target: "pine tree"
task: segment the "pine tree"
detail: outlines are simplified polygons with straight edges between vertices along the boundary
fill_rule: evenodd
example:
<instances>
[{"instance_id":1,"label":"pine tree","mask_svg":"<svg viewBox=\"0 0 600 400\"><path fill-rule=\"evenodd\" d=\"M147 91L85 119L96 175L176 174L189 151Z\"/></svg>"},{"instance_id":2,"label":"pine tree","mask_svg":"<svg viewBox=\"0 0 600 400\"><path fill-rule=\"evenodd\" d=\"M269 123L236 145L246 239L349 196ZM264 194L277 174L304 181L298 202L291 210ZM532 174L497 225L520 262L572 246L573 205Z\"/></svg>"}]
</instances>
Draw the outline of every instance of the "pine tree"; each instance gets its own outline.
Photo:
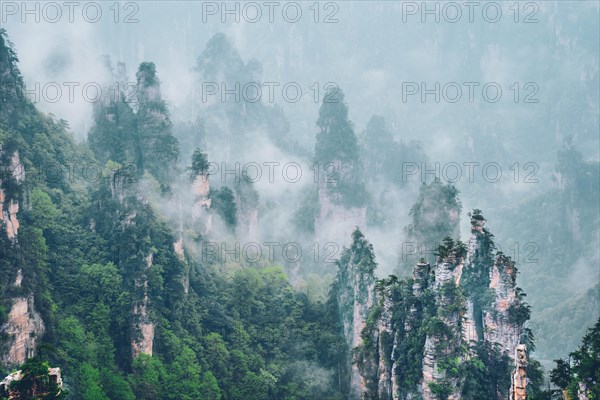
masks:
<instances>
[{"instance_id":1,"label":"pine tree","mask_svg":"<svg viewBox=\"0 0 600 400\"><path fill-rule=\"evenodd\" d=\"M348 117L348 110L343 91L336 87L327 90L319 111L319 116L316 123L319 128L316 139L314 160L320 172L319 187L335 194L339 203L345 206L363 206L367 203L368 197L364 183L364 171L360 156L360 152L353 126Z\"/></svg>"},{"instance_id":2,"label":"pine tree","mask_svg":"<svg viewBox=\"0 0 600 400\"><path fill-rule=\"evenodd\" d=\"M405 228L406 239L402 246L400 266L403 275L411 271L413 266L419 258L424 257L426 262L435 263L434 253L443 238L448 237L456 239L460 237L459 225L462 206L458 196L459 192L452 184L443 185L438 178L429 184L421 184L419 198L409 212L413 222Z\"/></svg>"},{"instance_id":3,"label":"pine tree","mask_svg":"<svg viewBox=\"0 0 600 400\"><path fill-rule=\"evenodd\" d=\"M167 106L161 95L160 82L157 77L155 64L151 62L143 62L139 67L137 74L137 96L138 102L137 125L137 136L139 152L138 159L138 164L142 172L146 170L156 178L161 185L162 191L167 191L170 186L173 173L176 169L176 165L179 155L178 141L172 134L172 124Z\"/></svg>"}]
</instances>

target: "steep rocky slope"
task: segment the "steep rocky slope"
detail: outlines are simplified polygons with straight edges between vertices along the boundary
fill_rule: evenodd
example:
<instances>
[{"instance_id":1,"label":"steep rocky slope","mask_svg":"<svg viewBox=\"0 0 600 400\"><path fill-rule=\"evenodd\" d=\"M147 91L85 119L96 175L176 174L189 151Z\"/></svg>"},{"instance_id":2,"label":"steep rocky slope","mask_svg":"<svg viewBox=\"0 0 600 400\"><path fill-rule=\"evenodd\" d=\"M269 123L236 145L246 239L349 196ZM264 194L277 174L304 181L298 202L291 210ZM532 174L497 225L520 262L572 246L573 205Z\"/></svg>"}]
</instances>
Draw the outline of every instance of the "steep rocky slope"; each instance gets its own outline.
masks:
<instances>
[{"instance_id":1,"label":"steep rocky slope","mask_svg":"<svg viewBox=\"0 0 600 400\"><path fill-rule=\"evenodd\" d=\"M412 278L400 280L394 276L376 281L374 274L376 266L372 247L358 230L353 235L353 244L341 258L335 287L345 339L350 349L349 364L351 369L350 392L353 399L470 399L481 395L474 394L473 384L482 386L475 393L486 393L487 398L506 399L513 384L515 394L511 399L523 398L517 394L524 390L526 370L518 363L515 372L520 379L510 377L511 360L519 352L526 352L530 338L524 324L529 317L529 308L523 301L523 294L516 285L517 270L513 261L494 249L491 233L485 228L485 220L478 209L471 216L472 233L468 243L455 242L447 237L437 249L436 264L432 266L424 262L415 265ZM476 364L483 376L473 376L471 367Z\"/></svg>"}]
</instances>

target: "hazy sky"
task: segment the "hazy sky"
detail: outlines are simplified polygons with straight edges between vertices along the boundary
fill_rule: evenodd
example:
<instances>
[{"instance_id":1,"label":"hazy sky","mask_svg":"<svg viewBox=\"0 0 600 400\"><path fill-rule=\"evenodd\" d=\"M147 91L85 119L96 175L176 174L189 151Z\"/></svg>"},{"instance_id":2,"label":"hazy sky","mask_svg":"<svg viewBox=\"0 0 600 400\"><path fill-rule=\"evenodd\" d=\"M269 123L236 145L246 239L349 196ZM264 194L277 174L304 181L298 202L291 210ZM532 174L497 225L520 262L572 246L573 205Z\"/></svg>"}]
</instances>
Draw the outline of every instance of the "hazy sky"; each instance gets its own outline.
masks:
<instances>
[{"instance_id":1,"label":"hazy sky","mask_svg":"<svg viewBox=\"0 0 600 400\"><path fill-rule=\"evenodd\" d=\"M134 82L137 65L143 61L154 61L174 120L182 122L195 119L188 105L202 97L203 85L194 67L208 40L216 33L225 33L246 63L254 58L263 66L259 81L273 85L272 101L264 90L262 101L283 107L294 137L309 149L313 146L318 109L327 83L335 83L344 90L356 131L359 136L372 114L382 114L398 139L421 140L433 167L438 162L441 173L449 163L458 163L462 176L458 183L465 208L499 208L498 204L528 198L550 187L557 152L565 136L573 135L586 160L598 160L598 137L599 3L595 1L559 2L395 2L254 2L151 1L145 2L77 2L70 8L62 3L2 2L2 22L15 45L27 87L40 102L39 107L69 122L77 138L84 138L91 125L91 103L99 85L117 86L100 59L104 55L126 64L129 82ZM255 145L264 152L262 158L293 159L257 138ZM497 164L503 177L498 182L487 178L496 174ZM413 201L406 199L401 209L407 211ZM489 171L481 169L487 163L495 163ZM481 163L470 170L464 163ZM533 185L524 180L532 172ZM451 168L444 171L449 177L454 173ZM463 217L463 233L468 223Z\"/></svg>"},{"instance_id":2,"label":"hazy sky","mask_svg":"<svg viewBox=\"0 0 600 400\"><path fill-rule=\"evenodd\" d=\"M231 3L191 1L181 2L143 2L80 2L72 7L50 7L33 2L26 4L33 13L27 14L21 2L2 2L2 21L17 49L28 88L39 82L39 92L48 91L46 98L54 98L52 82L60 84L64 95L54 104L42 101L40 106L69 121L79 138L89 129L90 106L83 99L84 84L106 80L99 56L104 55L126 63L131 81L138 64L143 61L155 62L174 116L186 119L176 111L189 99L195 61L212 35L224 31L233 42L244 60L255 58L263 65L262 81L278 83L273 102L282 105L296 135L311 141L315 133L314 121L325 83L334 82L345 90L352 118L360 132L372 114L383 114L402 137L426 140L429 153L439 160L463 151L469 136L503 136L505 150L518 153L523 146L530 152L540 139L558 149L562 135L577 134L584 144L597 143L598 67L598 1L557 2L483 2L468 6L461 2L433 2L424 7L420 2L283 2ZM565 95L575 97L590 108L567 120L553 112ZM303 97L297 102L286 101L282 87L291 82L299 84ZM67 82L81 83L74 93L74 103L69 103ZM598 158L597 146L584 146L587 157ZM423 99L424 90L431 90ZM475 149L482 145L475 140Z\"/></svg>"}]
</instances>

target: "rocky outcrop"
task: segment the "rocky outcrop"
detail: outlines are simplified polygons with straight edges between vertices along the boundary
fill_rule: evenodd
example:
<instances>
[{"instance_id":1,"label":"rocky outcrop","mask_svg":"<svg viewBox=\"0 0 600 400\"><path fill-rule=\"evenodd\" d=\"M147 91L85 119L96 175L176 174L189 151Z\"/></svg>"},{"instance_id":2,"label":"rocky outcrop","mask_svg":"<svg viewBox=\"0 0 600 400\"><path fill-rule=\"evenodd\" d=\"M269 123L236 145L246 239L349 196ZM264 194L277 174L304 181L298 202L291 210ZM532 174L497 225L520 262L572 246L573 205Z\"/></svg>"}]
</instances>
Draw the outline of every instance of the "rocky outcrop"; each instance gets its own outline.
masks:
<instances>
[{"instance_id":1,"label":"rocky outcrop","mask_svg":"<svg viewBox=\"0 0 600 400\"><path fill-rule=\"evenodd\" d=\"M16 239L20 225L19 221L17 218L17 214L19 211L19 204L17 200L11 199L8 204L7 210L3 214L3 221L5 225L6 233L9 239L13 241Z\"/></svg>"},{"instance_id":2,"label":"rocky outcrop","mask_svg":"<svg viewBox=\"0 0 600 400\"><path fill-rule=\"evenodd\" d=\"M339 88L327 89L326 96L327 100L321 104L317 121L319 131L316 136L314 159L317 174L319 214L315 216L314 230L318 241L330 241L341 244L347 243L351 234L357 227L364 230L366 226L366 207L369 202L365 183L365 174L364 165L361 159L361 150L352 123L348 118L349 111L343 91Z\"/></svg>"},{"instance_id":3,"label":"rocky outcrop","mask_svg":"<svg viewBox=\"0 0 600 400\"><path fill-rule=\"evenodd\" d=\"M34 381L32 385L29 389L34 393L35 398L47 398L51 392L55 392L55 389L58 389L58 395L62 391L63 383L60 368L48 368L48 372L47 379L44 377ZM0 383L0 399L16 400L28 398L30 397L23 393L19 393L18 389L11 388L11 383L19 381L25 377L21 369L5 377Z\"/></svg>"},{"instance_id":4,"label":"rocky outcrop","mask_svg":"<svg viewBox=\"0 0 600 400\"><path fill-rule=\"evenodd\" d=\"M179 260L187 267L185 251L184 244L184 224L183 207L180 201L177 201L178 218L177 239L173 244L173 249L175 254ZM184 270L181 278L181 282L184 292L186 295L189 293L190 281L190 269L189 267Z\"/></svg>"},{"instance_id":5,"label":"rocky outcrop","mask_svg":"<svg viewBox=\"0 0 600 400\"><path fill-rule=\"evenodd\" d=\"M490 271L490 288L494 290L496 295L491 310L484 313L484 337L488 342L500 344L502 349L509 354L514 354L520 339L522 328L518 323L512 321L508 311L520 307L516 293L516 269L513 262L500 255Z\"/></svg>"},{"instance_id":6,"label":"rocky outcrop","mask_svg":"<svg viewBox=\"0 0 600 400\"><path fill-rule=\"evenodd\" d=\"M209 234L212 229L212 216L210 212L211 205L209 173L205 171L202 173L197 175L194 179L192 185L193 198L192 213L192 220L200 234L205 235Z\"/></svg>"},{"instance_id":7,"label":"rocky outcrop","mask_svg":"<svg viewBox=\"0 0 600 400\"><path fill-rule=\"evenodd\" d=\"M528 382L526 370L528 363L527 347L521 344L516 347L515 354L515 369L512 374L511 381L510 400L527 400L527 384Z\"/></svg>"},{"instance_id":8,"label":"rocky outcrop","mask_svg":"<svg viewBox=\"0 0 600 400\"><path fill-rule=\"evenodd\" d=\"M121 168L115 168L110 170L109 177L109 185L111 193L112 198L116 199L122 203L126 195L126 190L128 186L128 177L122 173Z\"/></svg>"},{"instance_id":9,"label":"rocky outcrop","mask_svg":"<svg viewBox=\"0 0 600 400\"><path fill-rule=\"evenodd\" d=\"M247 205L242 202L240 207L238 210L238 232L241 237L251 241L257 240L258 230L258 216L259 212L258 207L249 205Z\"/></svg>"},{"instance_id":10,"label":"rocky outcrop","mask_svg":"<svg viewBox=\"0 0 600 400\"><path fill-rule=\"evenodd\" d=\"M1 361L3 365L13 367L24 363L26 359L34 356L38 340L43 334L45 330L44 322L39 314L35 311L33 295L28 297L20 297L13 299L13 303L8 315L8 320L6 324L1 327L1 331L8 337L7 343L8 345L7 350L3 352Z\"/></svg>"},{"instance_id":11,"label":"rocky outcrop","mask_svg":"<svg viewBox=\"0 0 600 400\"><path fill-rule=\"evenodd\" d=\"M506 362L505 351L512 358L527 350L519 342L525 321L529 318L529 307L523 302L522 293L516 286L516 268L514 262L495 249L491 233L485 229L485 220L478 211L472 217L472 236L467 244L447 238L437 247L435 268L422 261L414 266L412 279L399 279L394 276L376 281L372 290L374 262L356 262L359 244L366 242L358 230L353 235L353 246L341 257L336 290L344 336L353 356L351 371L351 398L382 400L411 399L434 400L442 398L453 400L462 399L464 388L473 387L473 380L481 380L481 376L468 377L463 374L475 360L477 365L484 365L487 359L494 360L487 368L499 368L492 363ZM515 396L525 393L526 379L523 368L517 367L512 379ZM487 387L489 399L508 397L509 381ZM501 349L500 355L481 355L482 349ZM373 260L372 249L368 260Z\"/></svg>"},{"instance_id":12,"label":"rocky outcrop","mask_svg":"<svg viewBox=\"0 0 600 400\"><path fill-rule=\"evenodd\" d=\"M235 201L237 209L237 235L244 240L249 241L254 241L258 240L258 228L259 206L259 195L252 183L243 179L235 185Z\"/></svg>"},{"instance_id":13,"label":"rocky outcrop","mask_svg":"<svg viewBox=\"0 0 600 400\"><path fill-rule=\"evenodd\" d=\"M427 288L429 280L429 276L431 268L429 264L421 262L416 264L413 270L413 282L412 289L414 296L420 296Z\"/></svg>"},{"instance_id":14,"label":"rocky outcrop","mask_svg":"<svg viewBox=\"0 0 600 400\"><path fill-rule=\"evenodd\" d=\"M420 185L418 201L410 209L411 223L405 229L405 238L402 249L402 256L400 260L401 272L407 275L420 258L432 264L436 262L434 254L435 249L445 237L460 238L460 215L462 207L458 197L458 190L452 184L444 185L437 177L432 183Z\"/></svg>"},{"instance_id":15,"label":"rocky outcrop","mask_svg":"<svg viewBox=\"0 0 600 400\"><path fill-rule=\"evenodd\" d=\"M152 355L153 351L154 332L155 326L151 320L148 311L148 279L146 275L143 275L141 279L136 284L137 286L142 288L143 294L142 300L135 304L133 312L134 320L134 334L132 340L132 354L134 358L141 354ZM153 255L151 252L146 259L146 269L152 267L153 261Z\"/></svg>"},{"instance_id":16,"label":"rocky outcrop","mask_svg":"<svg viewBox=\"0 0 600 400\"><path fill-rule=\"evenodd\" d=\"M482 242L485 238L483 228L485 220L477 218L471 218L471 235L467 243L467 253L465 257L464 268L467 274L478 269L477 263L479 265L478 255L482 246ZM467 297L466 302L466 311L463 317L462 330L463 339L471 348L478 342L476 341L483 339L483 334L477 331L475 304L473 299ZM479 311L476 317L481 320ZM480 306L477 303L478 311Z\"/></svg>"},{"instance_id":17,"label":"rocky outcrop","mask_svg":"<svg viewBox=\"0 0 600 400\"><path fill-rule=\"evenodd\" d=\"M0 186L0 215L7 235L10 240L14 242L18 234L20 223L17 217L20 208L19 201L15 198L7 198L4 190ZM19 151L15 150L12 155L10 165L8 168L9 175L5 179L13 179L17 184L21 184L25 179L25 172L20 160ZM0 149L0 155L2 152L0 147ZM4 205L6 201L8 204Z\"/></svg>"},{"instance_id":18,"label":"rocky outcrop","mask_svg":"<svg viewBox=\"0 0 600 400\"><path fill-rule=\"evenodd\" d=\"M588 400L591 398L590 395L590 390L584 382L579 382L578 385L578 400Z\"/></svg>"},{"instance_id":19,"label":"rocky outcrop","mask_svg":"<svg viewBox=\"0 0 600 400\"><path fill-rule=\"evenodd\" d=\"M33 294L22 294L11 300L12 304L8 313L6 323L0 327L0 333L8 337L0 348L0 363L8 367L12 367L22 364L26 359L34 356L39 339L44 334L45 328L44 323L40 315L35 309ZM10 246L18 247L18 234L20 226L18 215L20 208L20 203L14 194L7 194L4 189L0 188L0 225L4 225L4 230L10 242ZM20 185L25 181L25 172L20 160L19 151L15 149L10 158L10 163L7 169L8 174L2 176L3 184L10 180L13 184ZM21 288L23 280L23 269L15 264L16 274L15 279L12 285L16 288Z\"/></svg>"},{"instance_id":20,"label":"rocky outcrop","mask_svg":"<svg viewBox=\"0 0 600 400\"><path fill-rule=\"evenodd\" d=\"M177 256L181 259L185 258L184 257L184 252L183 237L180 229L180 234L177 241L173 243L174 251Z\"/></svg>"},{"instance_id":21,"label":"rocky outcrop","mask_svg":"<svg viewBox=\"0 0 600 400\"><path fill-rule=\"evenodd\" d=\"M474 308L472 300L466 300L466 311L463 317L462 326L462 332L463 340L471 347L476 344L478 338L474 318Z\"/></svg>"},{"instance_id":22,"label":"rocky outcrop","mask_svg":"<svg viewBox=\"0 0 600 400\"><path fill-rule=\"evenodd\" d=\"M391 399L393 391L393 383L396 381L393 354L390 344L393 344L394 337L393 324L393 309L392 294L389 289L384 289L387 293L384 295L382 311L377 321L376 327L377 333L377 348L383 350L383 357L378 357L379 361L377 367L377 396L381 399Z\"/></svg>"},{"instance_id":23,"label":"rocky outcrop","mask_svg":"<svg viewBox=\"0 0 600 400\"><path fill-rule=\"evenodd\" d=\"M423 400L433 400L437 398L433 388L444 386L448 388L448 400L460 399L458 380L456 375L451 376L441 365L441 361L452 361L460 351L462 334L461 319L461 307L462 299L458 289L462 267L462 260L457 260L452 256L447 259L438 261L435 271L435 282L433 286L437 308L436 316L431 319L431 327L428 331L423 357L423 377L421 385L421 389Z\"/></svg>"},{"instance_id":24,"label":"rocky outcrop","mask_svg":"<svg viewBox=\"0 0 600 400\"><path fill-rule=\"evenodd\" d=\"M363 230L366 228L366 220L367 206L352 206L343 204L342 198L342 194L336 190L337 181L328 182L325 178L319 181L318 191L319 213L315 221L315 232L317 239L324 242L331 241L338 243L342 243L346 242L356 228ZM339 161L332 163L334 166L334 171L342 171L351 167ZM343 173L339 179L345 179L351 173Z\"/></svg>"},{"instance_id":25,"label":"rocky outcrop","mask_svg":"<svg viewBox=\"0 0 600 400\"><path fill-rule=\"evenodd\" d=\"M170 192L170 187L174 180L174 173L177 169L177 160L179 156L178 143L172 132L173 125L170 118L170 114L167 106L161 95L160 81L158 77L155 64L151 62L142 62L139 66L136 76L137 80L136 92L138 103L136 118L136 132L139 143L137 159L143 161L138 163L140 167L140 172L149 172L159 183L163 192Z\"/></svg>"},{"instance_id":26,"label":"rocky outcrop","mask_svg":"<svg viewBox=\"0 0 600 400\"><path fill-rule=\"evenodd\" d=\"M361 333L365 326L370 311L374 303L374 295L375 280L373 272L376 266L372 247L364 238L361 232L357 230L353 233L353 243L350 249L346 250L338 263L339 269L335 284L337 288L337 301L343 329L343 335L350 350L355 349L363 343ZM350 379L349 400L360 400L366 387L365 378L360 374L355 355L351 350L349 359Z\"/></svg>"},{"instance_id":27,"label":"rocky outcrop","mask_svg":"<svg viewBox=\"0 0 600 400\"><path fill-rule=\"evenodd\" d=\"M520 290L516 285L517 268L512 260L500 252L496 252L491 233L485 227L486 222L479 210L475 210L471 218L471 236L468 243L465 265L465 285L467 290L471 295L467 301L467 308L463 328L463 338L468 343L473 344L475 340L484 340L492 344L498 344L505 353L513 357L521 336L524 322L529 318L528 306L524 304L521 298ZM487 292L493 294L492 300L488 303L489 295L484 292L487 287Z\"/></svg>"}]
</instances>

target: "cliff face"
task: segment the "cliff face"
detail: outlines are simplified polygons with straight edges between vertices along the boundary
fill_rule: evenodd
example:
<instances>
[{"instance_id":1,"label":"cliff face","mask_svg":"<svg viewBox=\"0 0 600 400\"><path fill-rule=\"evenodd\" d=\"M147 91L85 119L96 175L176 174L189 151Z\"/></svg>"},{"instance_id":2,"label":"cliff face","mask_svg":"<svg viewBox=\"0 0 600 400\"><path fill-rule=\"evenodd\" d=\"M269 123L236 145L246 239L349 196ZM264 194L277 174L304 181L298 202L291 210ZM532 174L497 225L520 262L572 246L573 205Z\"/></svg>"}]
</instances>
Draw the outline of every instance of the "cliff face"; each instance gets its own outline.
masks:
<instances>
[{"instance_id":1,"label":"cliff face","mask_svg":"<svg viewBox=\"0 0 600 400\"><path fill-rule=\"evenodd\" d=\"M460 399L458 377L451 369L446 368L446 364L458 364L461 355L460 348L462 340L462 326L463 301L461 294L458 289L462 267L462 260L451 259L441 260L437 265L435 271L433 289L436 307L436 314L431 320L433 328L428 330L423 357L423 363L421 389L423 400L436 399L436 389L443 386L447 388L448 399Z\"/></svg>"},{"instance_id":2,"label":"cliff face","mask_svg":"<svg viewBox=\"0 0 600 400\"><path fill-rule=\"evenodd\" d=\"M343 204L342 199L342 194L336 191L336 182L328 182L324 180L319 181L318 195L320 211L315 221L315 229L316 237L321 240L329 240L344 243L356 228L365 229L366 225L366 218L367 206L355 206ZM333 163L335 171L342 171L351 167L338 160ZM339 179L347 179L351 173L341 173Z\"/></svg>"},{"instance_id":3,"label":"cliff face","mask_svg":"<svg viewBox=\"0 0 600 400\"><path fill-rule=\"evenodd\" d=\"M134 327L133 328L134 332L132 340L132 354L134 358L141 354L152 355L153 349L154 332L155 326L148 313L148 304L149 300L148 295L148 279L145 273L136 283L136 286L142 290L143 296L141 300L135 304L133 312ZM151 252L146 259L146 270L152 267L153 263L153 255Z\"/></svg>"},{"instance_id":4,"label":"cliff face","mask_svg":"<svg viewBox=\"0 0 600 400\"><path fill-rule=\"evenodd\" d=\"M433 254L437 245L446 237L460 238L460 216L462 208L456 188L452 184L445 185L438 179L428 184L422 184L419 191L419 198L410 210L411 222L405 229L406 236L400 263L403 273L408 274L421 257L427 262L435 264L435 258Z\"/></svg>"},{"instance_id":5,"label":"cliff face","mask_svg":"<svg viewBox=\"0 0 600 400\"><path fill-rule=\"evenodd\" d=\"M469 241L465 270L466 279L465 286L469 294L469 312L467 316L469 327L473 324L477 329L477 339L500 346L500 352L513 357L520 339L523 333L523 325L529 318L529 306L524 303L521 289L516 286L517 267L511 259L500 252L495 252L492 235L485 227L486 220L479 214L474 214L471 220L471 227L472 235ZM475 335L466 331L468 340L472 340Z\"/></svg>"},{"instance_id":6,"label":"cliff face","mask_svg":"<svg viewBox=\"0 0 600 400\"><path fill-rule=\"evenodd\" d=\"M6 199L5 191L0 186L0 213L6 234L10 240L14 242L18 233L20 223L17 217L20 208L18 199L14 198ZM25 172L20 160L19 151L15 150L12 154L8 168L7 167L8 173L7 179L11 179L18 185L22 184L25 179ZM2 151L0 146L0 155Z\"/></svg>"},{"instance_id":7,"label":"cliff face","mask_svg":"<svg viewBox=\"0 0 600 400\"><path fill-rule=\"evenodd\" d=\"M132 294L129 306L131 316L128 328L128 340L130 353L133 358L143 354L152 356L154 347L155 327L151 310L155 296L151 293L152 279L157 269L152 270L155 258L160 259L160 255L167 251L173 254L172 263L178 266L182 265L185 257L181 224L178 238L169 236L161 240L157 238L157 229L152 223L154 215L149 202L149 192L143 190L138 183L121 174L111 172L105 179L99 188L98 201L97 221L103 222L102 233L112 236L117 244L115 248L115 257L119 266L128 272L125 284L129 286ZM183 273L178 277L181 284L185 288L187 276ZM171 246L159 247L159 242L172 244ZM99 225L99 223L92 221L91 225Z\"/></svg>"},{"instance_id":8,"label":"cliff face","mask_svg":"<svg viewBox=\"0 0 600 400\"><path fill-rule=\"evenodd\" d=\"M525 345L518 345L515 351L515 369L512 374L510 396L510 400L527 400L527 378L526 369L528 362L527 349Z\"/></svg>"},{"instance_id":9,"label":"cliff face","mask_svg":"<svg viewBox=\"0 0 600 400\"><path fill-rule=\"evenodd\" d=\"M384 351L385 357L380 357L376 366L378 374L377 379L377 394L379 398L389 398L393 392L393 385L395 381L395 360L391 357L390 346L394 338L393 325L393 303L392 298L393 294L388 290L383 290L383 300L382 309L376 325L376 332L377 348Z\"/></svg>"},{"instance_id":10,"label":"cliff face","mask_svg":"<svg viewBox=\"0 0 600 400\"><path fill-rule=\"evenodd\" d=\"M507 397L512 386L513 399L522 399L527 378L523 364L518 358L512 378L493 369L491 360L501 363L520 357L527 349L520 341L524 324L529 316L529 307L522 301L523 295L516 285L516 268L514 262L499 252L495 252L491 234L485 228L485 221L479 212L472 216L472 235L467 245L447 238L437 249L437 261L434 267L422 261L414 267L412 279L400 280L394 276L373 282L373 273L355 268L349 260L356 256L356 232L353 246L340 262L337 291L344 334L354 356L351 392L353 398L387 400L420 398L424 400L472 398L473 380L484 387L490 399ZM472 364L484 365L491 363L483 368L489 374L499 373L499 380L492 383L482 382L481 376L472 377L467 372ZM362 333L358 337L356 330L362 328ZM361 302L352 299L366 299Z\"/></svg>"},{"instance_id":11,"label":"cliff face","mask_svg":"<svg viewBox=\"0 0 600 400\"><path fill-rule=\"evenodd\" d=\"M503 257L499 257L497 263L494 264L490 273L490 288L494 289L496 295L492 305L492 309L484 313L484 337L486 341L500 344L503 350L510 354L514 354L518 344L522 332L522 326L512 321L509 311L510 309L518 306L518 301L516 293L516 270L513 263L507 260Z\"/></svg>"},{"instance_id":12,"label":"cliff face","mask_svg":"<svg viewBox=\"0 0 600 400\"><path fill-rule=\"evenodd\" d=\"M209 211L211 207L210 186L209 176L208 172L205 172L196 176L192 184L193 199L192 212L192 219L197 228L202 235L206 235L210 233L212 229L212 216Z\"/></svg>"},{"instance_id":13,"label":"cliff face","mask_svg":"<svg viewBox=\"0 0 600 400\"><path fill-rule=\"evenodd\" d=\"M587 386L584 382L579 382L578 387L578 400L589 400L590 398L590 391Z\"/></svg>"},{"instance_id":14,"label":"cliff face","mask_svg":"<svg viewBox=\"0 0 600 400\"><path fill-rule=\"evenodd\" d=\"M243 205L239 210L238 216L239 226L238 232L240 236L252 241L257 239L258 229L258 207L248 206Z\"/></svg>"},{"instance_id":15,"label":"cliff face","mask_svg":"<svg viewBox=\"0 0 600 400\"><path fill-rule=\"evenodd\" d=\"M28 358L34 356L38 340L44 333L45 329L44 322L34 306L34 295L25 291L22 287L23 281L23 271L21 266L15 265L16 274L12 286L14 291L18 296L10 299L11 306L6 321L0 328L0 334L8 336L6 342L0 349L0 363L10 368L21 364ZM16 194L7 194L3 187L8 186L19 187L25 182L25 173L20 161L19 151L15 150L11 155L9 166L5 169L9 172L3 177L0 187L0 213L1 217L0 224L5 228L0 231L0 235L6 235L9 241L7 245L19 252L18 236L20 224L18 216L20 209L20 202Z\"/></svg>"},{"instance_id":16,"label":"cliff face","mask_svg":"<svg viewBox=\"0 0 600 400\"><path fill-rule=\"evenodd\" d=\"M375 266L372 246L367 242L359 231L355 231L353 235L353 243L350 249L345 251L339 263L339 272L336 282L337 288L337 299L343 330L343 335L350 350L362 345L361 333L365 326L370 311L374 303L374 291L375 279L373 273ZM353 400L361 398L361 394L365 389L365 379L360 373L354 354L349 355L350 382L349 399Z\"/></svg>"},{"instance_id":17,"label":"cliff face","mask_svg":"<svg viewBox=\"0 0 600 400\"><path fill-rule=\"evenodd\" d=\"M361 160L361 150L352 124L348 117L348 109L343 91L336 87L336 90L327 90L326 97L332 101L324 101L319 110L319 116L316 122L319 129L316 138L314 162L318 171L318 205L321 211L316 215L314 226L317 240L332 241L345 244L355 228L364 229L366 225L366 207L369 201L364 181L364 165Z\"/></svg>"},{"instance_id":18,"label":"cliff face","mask_svg":"<svg viewBox=\"0 0 600 400\"><path fill-rule=\"evenodd\" d=\"M13 304L8 315L8 321L5 325L1 327L1 331L10 338L8 341L9 346L6 352L2 356L1 361L3 365L13 367L24 363L26 359L34 356L38 340L43 334L45 330L44 322L41 317L36 311L34 307L34 300L33 295L26 297L20 297L13 299Z\"/></svg>"}]
</instances>

